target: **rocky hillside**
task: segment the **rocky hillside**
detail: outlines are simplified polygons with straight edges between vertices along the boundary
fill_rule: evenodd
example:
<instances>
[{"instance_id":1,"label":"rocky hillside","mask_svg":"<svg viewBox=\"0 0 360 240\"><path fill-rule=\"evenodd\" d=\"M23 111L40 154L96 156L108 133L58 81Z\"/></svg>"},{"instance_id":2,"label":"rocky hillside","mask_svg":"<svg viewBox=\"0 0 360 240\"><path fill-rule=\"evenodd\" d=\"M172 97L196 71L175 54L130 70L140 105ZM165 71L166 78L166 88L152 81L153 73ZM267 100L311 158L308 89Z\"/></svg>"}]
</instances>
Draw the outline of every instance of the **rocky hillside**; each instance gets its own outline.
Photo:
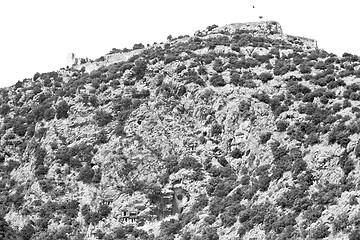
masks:
<instances>
[{"instance_id":1,"label":"rocky hillside","mask_svg":"<svg viewBox=\"0 0 360 240\"><path fill-rule=\"evenodd\" d=\"M8 88L0 89L0 239L49 240L114 239L179 239L183 240L208 239L360 239L360 143L360 57L347 53L340 57L318 48L315 40L285 35L277 22L244 23L219 27L214 25L191 36L168 37L167 42L150 45L135 44L133 49L116 49L94 61L80 59L73 65L55 72L39 73Z\"/></svg>"}]
</instances>

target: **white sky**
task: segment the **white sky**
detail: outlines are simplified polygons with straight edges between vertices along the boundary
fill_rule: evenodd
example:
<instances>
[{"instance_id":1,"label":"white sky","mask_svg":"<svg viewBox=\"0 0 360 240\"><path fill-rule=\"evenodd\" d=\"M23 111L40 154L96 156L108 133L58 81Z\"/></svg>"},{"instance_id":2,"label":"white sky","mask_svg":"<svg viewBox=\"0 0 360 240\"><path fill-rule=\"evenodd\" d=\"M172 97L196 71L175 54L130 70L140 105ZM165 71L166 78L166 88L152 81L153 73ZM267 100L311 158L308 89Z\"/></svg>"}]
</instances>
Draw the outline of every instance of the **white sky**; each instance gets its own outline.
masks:
<instances>
[{"instance_id":1,"label":"white sky","mask_svg":"<svg viewBox=\"0 0 360 240\"><path fill-rule=\"evenodd\" d=\"M41 73L56 70L66 65L67 53L74 52L77 57L87 57L94 59L106 54L113 48L131 48L136 43L149 43L166 41L166 37L170 34L174 37L187 34L192 36L196 30L202 30L213 24L222 25L238 22L257 21L259 15L263 15L263 20L274 20L280 23L284 33L316 39L319 47L339 55L345 52L360 55L360 31L358 27L360 17L358 0L236 0L184 0L180 1L166 0L130 0L124 1L113 0L0 0L0 87L14 85L18 79L31 78L36 71ZM254 10L251 5L256 5Z\"/></svg>"}]
</instances>

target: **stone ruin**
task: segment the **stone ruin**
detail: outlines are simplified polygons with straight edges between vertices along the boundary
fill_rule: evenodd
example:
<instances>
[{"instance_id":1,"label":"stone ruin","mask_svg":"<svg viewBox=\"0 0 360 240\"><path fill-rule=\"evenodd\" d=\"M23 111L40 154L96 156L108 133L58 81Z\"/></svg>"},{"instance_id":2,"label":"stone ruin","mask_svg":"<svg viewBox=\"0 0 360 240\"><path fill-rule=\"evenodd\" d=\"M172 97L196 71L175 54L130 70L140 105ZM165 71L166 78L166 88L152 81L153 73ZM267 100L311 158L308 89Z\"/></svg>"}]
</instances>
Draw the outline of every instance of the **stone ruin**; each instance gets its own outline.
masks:
<instances>
[{"instance_id":1,"label":"stone ruin","mask_svg":"<svg viewBox=\"0 0 360 240\"><path fill-rule=\"evenodd\" d=\"M65 64L69 67L71 67L75 65L84 64L89 62L90 60L87 58L81 58L75 57L75 54L73 53L69 53L67 57L67 64Z\"/></svg>"}]
</instances>

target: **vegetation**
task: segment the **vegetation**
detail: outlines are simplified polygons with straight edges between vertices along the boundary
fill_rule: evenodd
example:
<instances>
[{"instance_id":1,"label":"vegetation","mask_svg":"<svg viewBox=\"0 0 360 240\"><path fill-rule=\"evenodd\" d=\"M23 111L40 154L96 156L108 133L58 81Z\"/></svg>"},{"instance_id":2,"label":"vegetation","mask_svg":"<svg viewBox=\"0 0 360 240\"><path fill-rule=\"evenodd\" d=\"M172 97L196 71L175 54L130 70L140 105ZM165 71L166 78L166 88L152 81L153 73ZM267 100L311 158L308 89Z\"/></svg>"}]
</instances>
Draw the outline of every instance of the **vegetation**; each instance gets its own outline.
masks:
<instances>
[{"instance_id":1,"label":"vegetation","mask_svg":"<svg viewBox=\"0 0 360 240\"><path fill-rule=\"evenodd\" d=\"M31 78L18 81L13 87L0 89L0 174L0 239L85 239L89 233L95 239L221 239L224 232L240 239L250 232L257 234L260 229L267 239L318 239L344 237L350 239L359 239L360 215L356 212L359 168L360 145L357 141L360 130L360 86L349 79L360 77L360 60L358 56L346 53L341 57L307 46L301 38L285 39L271 36L278 23L266 22L263 34L254 29L230 30L213 25L193 36L168 37L167 42L151 45L135 44L132 49L114 49L110 52L123 61L113 62L114 56L103 56L82 66L74 66L47 73L37 73ZM160 220L160 231L149 232L138 228L146 229L156 220ZM100 231L110 218L117 218L118 226ZM122 217L123 211L131 212L131 222ZM179 217L166 218L177 213Z\"/></svg>"}]
</instances>

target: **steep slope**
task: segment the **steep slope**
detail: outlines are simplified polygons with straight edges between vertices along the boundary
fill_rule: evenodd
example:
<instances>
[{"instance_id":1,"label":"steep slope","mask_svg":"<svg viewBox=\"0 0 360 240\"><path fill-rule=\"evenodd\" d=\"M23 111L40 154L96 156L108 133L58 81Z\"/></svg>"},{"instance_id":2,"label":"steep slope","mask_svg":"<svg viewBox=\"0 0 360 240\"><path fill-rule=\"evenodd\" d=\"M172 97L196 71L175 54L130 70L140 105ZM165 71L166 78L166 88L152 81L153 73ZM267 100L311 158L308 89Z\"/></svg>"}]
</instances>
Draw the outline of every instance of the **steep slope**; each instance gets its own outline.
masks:
<instances>
[{"instance_id":1,"label":"steep slope","mask_svg":"<svg viewBox=\"0 0 360 240\"><path fill-rule=\"evenodd\" d=\"M212 26L191 36L169 37L167 42L146 47L136 43L133 50L114 50L95 61L84 61L56 72L37 74L31 79L20 81L14 86L0 90L1 138L0 164L1 168L1 237L8 239L249 239L356 239L360 236L359 221L359 140L360 57L346 53L341 58L318 48L315 40L285 35L276 21L255 23L233 24L222 27Z\"/></svg>"}]
</instances>

